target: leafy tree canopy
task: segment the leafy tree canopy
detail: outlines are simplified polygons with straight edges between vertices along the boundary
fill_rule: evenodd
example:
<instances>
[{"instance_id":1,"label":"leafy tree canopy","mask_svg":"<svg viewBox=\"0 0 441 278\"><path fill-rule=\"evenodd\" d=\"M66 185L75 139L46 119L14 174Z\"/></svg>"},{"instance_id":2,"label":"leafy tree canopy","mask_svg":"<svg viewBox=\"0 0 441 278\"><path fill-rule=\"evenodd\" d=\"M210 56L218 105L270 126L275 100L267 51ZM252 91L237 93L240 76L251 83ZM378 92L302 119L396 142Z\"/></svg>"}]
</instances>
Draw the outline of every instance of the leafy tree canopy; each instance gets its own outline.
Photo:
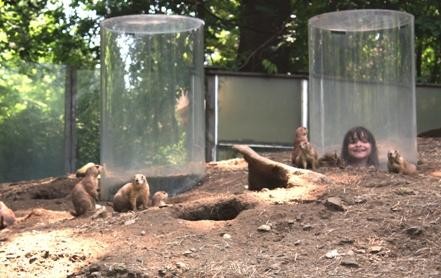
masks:
<instances>
[{"instance_id":1,"label":"leafy tree canopy","mask_svg":"<svg viewBox=\"0 0 441 278\"><path fill-rule=\"evenodd\" d=\"M315 15L331 11L351 9L388 9L405 11L415 16L416 51L417 79L422 82L441 82L441 22L440 18L441 2L437 0L366 0L320 0L316 1L282 0L267 1L263 0L227 0L223 1L207 0L78 0L26 0L0 1L0 63L9 63L19 59L32 62L69 64L84 68L92 66L99 62L99 22L105 18L130 14L179 14L199 17L205 21L205 65L230 70L267 72L272 73L307 72L308 68L307 27L308 19Z\"/></svg>"}]
</instances>

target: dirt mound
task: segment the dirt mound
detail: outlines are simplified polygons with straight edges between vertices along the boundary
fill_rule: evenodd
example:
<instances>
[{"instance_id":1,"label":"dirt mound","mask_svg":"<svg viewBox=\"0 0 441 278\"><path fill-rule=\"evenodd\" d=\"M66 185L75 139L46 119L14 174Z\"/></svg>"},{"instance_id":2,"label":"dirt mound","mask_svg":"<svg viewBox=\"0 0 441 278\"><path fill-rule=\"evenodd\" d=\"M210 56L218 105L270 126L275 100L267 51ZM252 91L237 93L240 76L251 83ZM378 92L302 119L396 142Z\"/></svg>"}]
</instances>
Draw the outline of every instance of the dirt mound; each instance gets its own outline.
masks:
<instances>
[{"instance_id":1,"label":"dirt mound","mask_svg":"<svg viewBox=\"0 0 441 278\"><path fill-rule=\"evenodd\" d=\"M418 134L419 137L427 138L428 137L439 137L437 138L441 137L441 128L437 129L434 129Z\"/></svg>"},{"instance_id":2,"label":"dirt mound","mask_svg":"<svg viewBox=\"0 0 441 278\"><path fill-rule=\"evenodd\" d=\"M359 170L353 169L321 168L317 170L329 179L329 184L320 191L310 195L310 199L296 197L295 188L281 188L252 192L247 189L247 164L241 159L211 163L207 167L207 174L202 183L189 191L170 198L169 206L125 213L114 213L109 205L105 203L108 214L96 219L71 217L68 213L72 206L68 193L77 180L73 178L52 179L0 185L0 199L13 209L21 220L15 225L0 231L0 277L6 277L13 273L18 276L61 277L303 277L441 277L440 243L441 185L441 138L418 138L419 163L417 176L407 176L369 169ZM285 164L289 158L289 152L262 154Z\"/></svg>"}]
</instances>

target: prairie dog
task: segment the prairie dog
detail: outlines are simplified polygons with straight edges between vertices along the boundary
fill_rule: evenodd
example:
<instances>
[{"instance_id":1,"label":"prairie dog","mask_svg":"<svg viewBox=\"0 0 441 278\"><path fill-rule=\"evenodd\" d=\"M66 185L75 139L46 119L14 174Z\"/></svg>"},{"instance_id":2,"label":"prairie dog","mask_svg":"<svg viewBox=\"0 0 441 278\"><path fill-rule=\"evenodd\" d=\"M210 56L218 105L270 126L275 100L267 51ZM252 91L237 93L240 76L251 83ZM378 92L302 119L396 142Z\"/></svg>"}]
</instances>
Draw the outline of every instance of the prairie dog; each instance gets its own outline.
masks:
<instances>
[{"instance_id":1,"label":"prairie dog","mask_svg":"<svg viewBox=\"0 0 441 278\"><path fill-rule=\"evenodd\" d=\"M90 167L86 170L85 177L81 179L81 181L76 184L72 190L71 195L73 204L75 211L70 213L73 215L78 217L87 213L95 210L96 201L98 200L99 196L99 179L102 168L100 165L93 165L93 167Z\"/></svg>"},{"instance_id":2,"label":"prairie dog","mask_svg":"<svg viewBox=\"0 0 441 278\"><path fill-rule=\"evenodd\" d=\"M16 219L15 213L8 207L2 202L0 200L0 230L12 225L13 224L15 223Z\"/></svg>"},{"instance_id":3,"label":"prairie dog","mask_svg":"<svg viewBox=\"0 0 441 278\"><path fill-rule=\"evenodd\" d=\"M309 167L313 169L314 170L317 168L318 164L318 154L311 144L308 142L302 141L304 142L300 142L299 146L299 151L297 155L294 160L294 163L297 167L306 169Z\"/></svg>"},{"instance_id":4,"label":"prairie dog","mask_svg":"<svg viewBox=\"0 0 441 278\"><path fill-rule=\"evenodd\" d=\"M320 157L318 161L318 165L321 167L335 167L344 168L344 163L342 159L340 158L336 152L332 153L326 153L321 157Z\"/></svg>"},{"instance_id":5,"label":"prairie dog","mask_svg":"<svg viewBox=\"0 0 441 278\"><path fill-rule=\"evenodd\" d=\"M305 127L301 127L303 126L299 127L298 127L295 132L295 137L294 144L296 144L302 142L308 142L308 129Z\"/></svg>"},{"instance_id":6,"label":"prairie dog","mask_svg":"<svg viewBox=\"0 0 441 278\"><path fill-rule=\"evenodd\" d=\"M299 154L300 150L299 146L301 142L309 142L308 139L308 132L307 128L303 127L298 127L295 132L295 135L293 145L293 150L291 154L291 160L292 164L296 164L295 161Z\"/></svg>"},{"instance_id":7,"label":"prairie dog","mask_svg":"<svg viewBox=\"0 0 441 278\"><path fill-rule=\"evenodd\" d=\"M412 175L417 173L417 170L415 165L405 160L397 150L390 150L387 155L388 159L387 168L388 166L388 171L392 173L396 173L408 175Z\"/></svg>"},{"instance_id":8,"label":"prairie dog","mask_svg":"<svg viewBox=\"0 0 441 278\"><path fill-rule=\"evenodd\" d=\"M164 191L158 191L154 194L153 194L151 202L151 206L155 206L153 207L159 206L163 206L167 204L165 202L168 198L168 193Z\"/></svg>"},{"instance_id":9,"label":"prairie dog","mask_svg":"<svg viewBox=\"0 0 441 278\"><path fill-rule=\"evenodd\" d=\"M87 173L88 168L92 167L96 165L95 163L90 162L84 165L80 168L76 170L76 177L82 177L86 176L86 171Z\"/></svg>"},{"instance_id":10,"label":"prairie dog","mask_svg":"<svg viewBox=\"0 0 441 278\"><path fill-rule=\"evenodd\" d=\"M132 210L136 211L141 204L143 209L147 209L150 192L149 185L145 176L141 174L136 174L133 178L131 182L127 183L121 187L115 195L113 201L113 209L118 212L123 212L127 211Z\"/></svg>"}]
</instances>

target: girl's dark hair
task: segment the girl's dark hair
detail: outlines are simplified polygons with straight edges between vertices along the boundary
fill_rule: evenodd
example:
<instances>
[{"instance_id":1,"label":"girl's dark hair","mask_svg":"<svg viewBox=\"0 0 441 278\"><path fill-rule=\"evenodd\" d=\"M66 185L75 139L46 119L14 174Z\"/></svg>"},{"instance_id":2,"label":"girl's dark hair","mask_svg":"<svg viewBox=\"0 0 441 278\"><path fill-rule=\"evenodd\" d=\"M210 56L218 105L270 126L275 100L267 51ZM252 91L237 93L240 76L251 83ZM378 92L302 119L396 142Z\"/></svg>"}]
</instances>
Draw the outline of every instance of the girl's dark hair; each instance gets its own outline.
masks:
<instances>
[{"instance_id":1,"label":"girl's dark hair","mask_svg":"<svg viewBox=\"0 0 441 278\"><path fill-rule=\"evenodd\" d=\"M349 154L348 149L348 145L359 140L363 140L369 142L371 145L371 153L368 158L367 164L369 166L374 165L372 166L379 167L378 153L375 139L372 133L367 129L361 126L357 126L352 128L348 130L343 140L341 152L341 158L348 164L354 163L353 158Z\"/></svg>"}]
</instances>

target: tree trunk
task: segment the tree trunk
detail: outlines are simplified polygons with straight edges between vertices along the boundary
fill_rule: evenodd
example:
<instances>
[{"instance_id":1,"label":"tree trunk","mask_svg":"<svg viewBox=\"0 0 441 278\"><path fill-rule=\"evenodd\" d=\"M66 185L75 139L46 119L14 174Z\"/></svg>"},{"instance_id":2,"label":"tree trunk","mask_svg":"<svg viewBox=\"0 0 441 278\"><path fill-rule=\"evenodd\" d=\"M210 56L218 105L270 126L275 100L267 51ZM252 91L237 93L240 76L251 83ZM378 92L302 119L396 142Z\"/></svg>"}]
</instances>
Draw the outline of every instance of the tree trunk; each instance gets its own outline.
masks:
<instances>
[{"instance_id":1,"label":"tree trunk","mask_svg":"<svg viewBox=\"0 0 441 278\"><path fill-rule=\"evenodd\" d=\"M261 60L266 59L277 66L278 72L284 72L288 71L289 59L289 53L287 47L277 47L281 40L281 36L284 31L284 25L289 19L291 11L289 0L243 0L241 3L239 31L240 31L240 39L238 53L238 59L241 65L239 71L262 72L266 72Z\"/></svg>"},{"instance_id":2,"label":"tree trunk","mask_svg":"<svg viewBox=\"0 0 441 278\"><path fill-rule=\"evenodd\" d=\"M282 163L274 161L268 158L261 156L254 151L247 145L235 145L232 147L243 155L248 164L248 183L249 181L248 190L260 190L264 188L272 189L280 187L280 188L301 187L315 188L329 183L328 179L322 174L308 170L292 167Z\"/></svg>"}]
</instances>

